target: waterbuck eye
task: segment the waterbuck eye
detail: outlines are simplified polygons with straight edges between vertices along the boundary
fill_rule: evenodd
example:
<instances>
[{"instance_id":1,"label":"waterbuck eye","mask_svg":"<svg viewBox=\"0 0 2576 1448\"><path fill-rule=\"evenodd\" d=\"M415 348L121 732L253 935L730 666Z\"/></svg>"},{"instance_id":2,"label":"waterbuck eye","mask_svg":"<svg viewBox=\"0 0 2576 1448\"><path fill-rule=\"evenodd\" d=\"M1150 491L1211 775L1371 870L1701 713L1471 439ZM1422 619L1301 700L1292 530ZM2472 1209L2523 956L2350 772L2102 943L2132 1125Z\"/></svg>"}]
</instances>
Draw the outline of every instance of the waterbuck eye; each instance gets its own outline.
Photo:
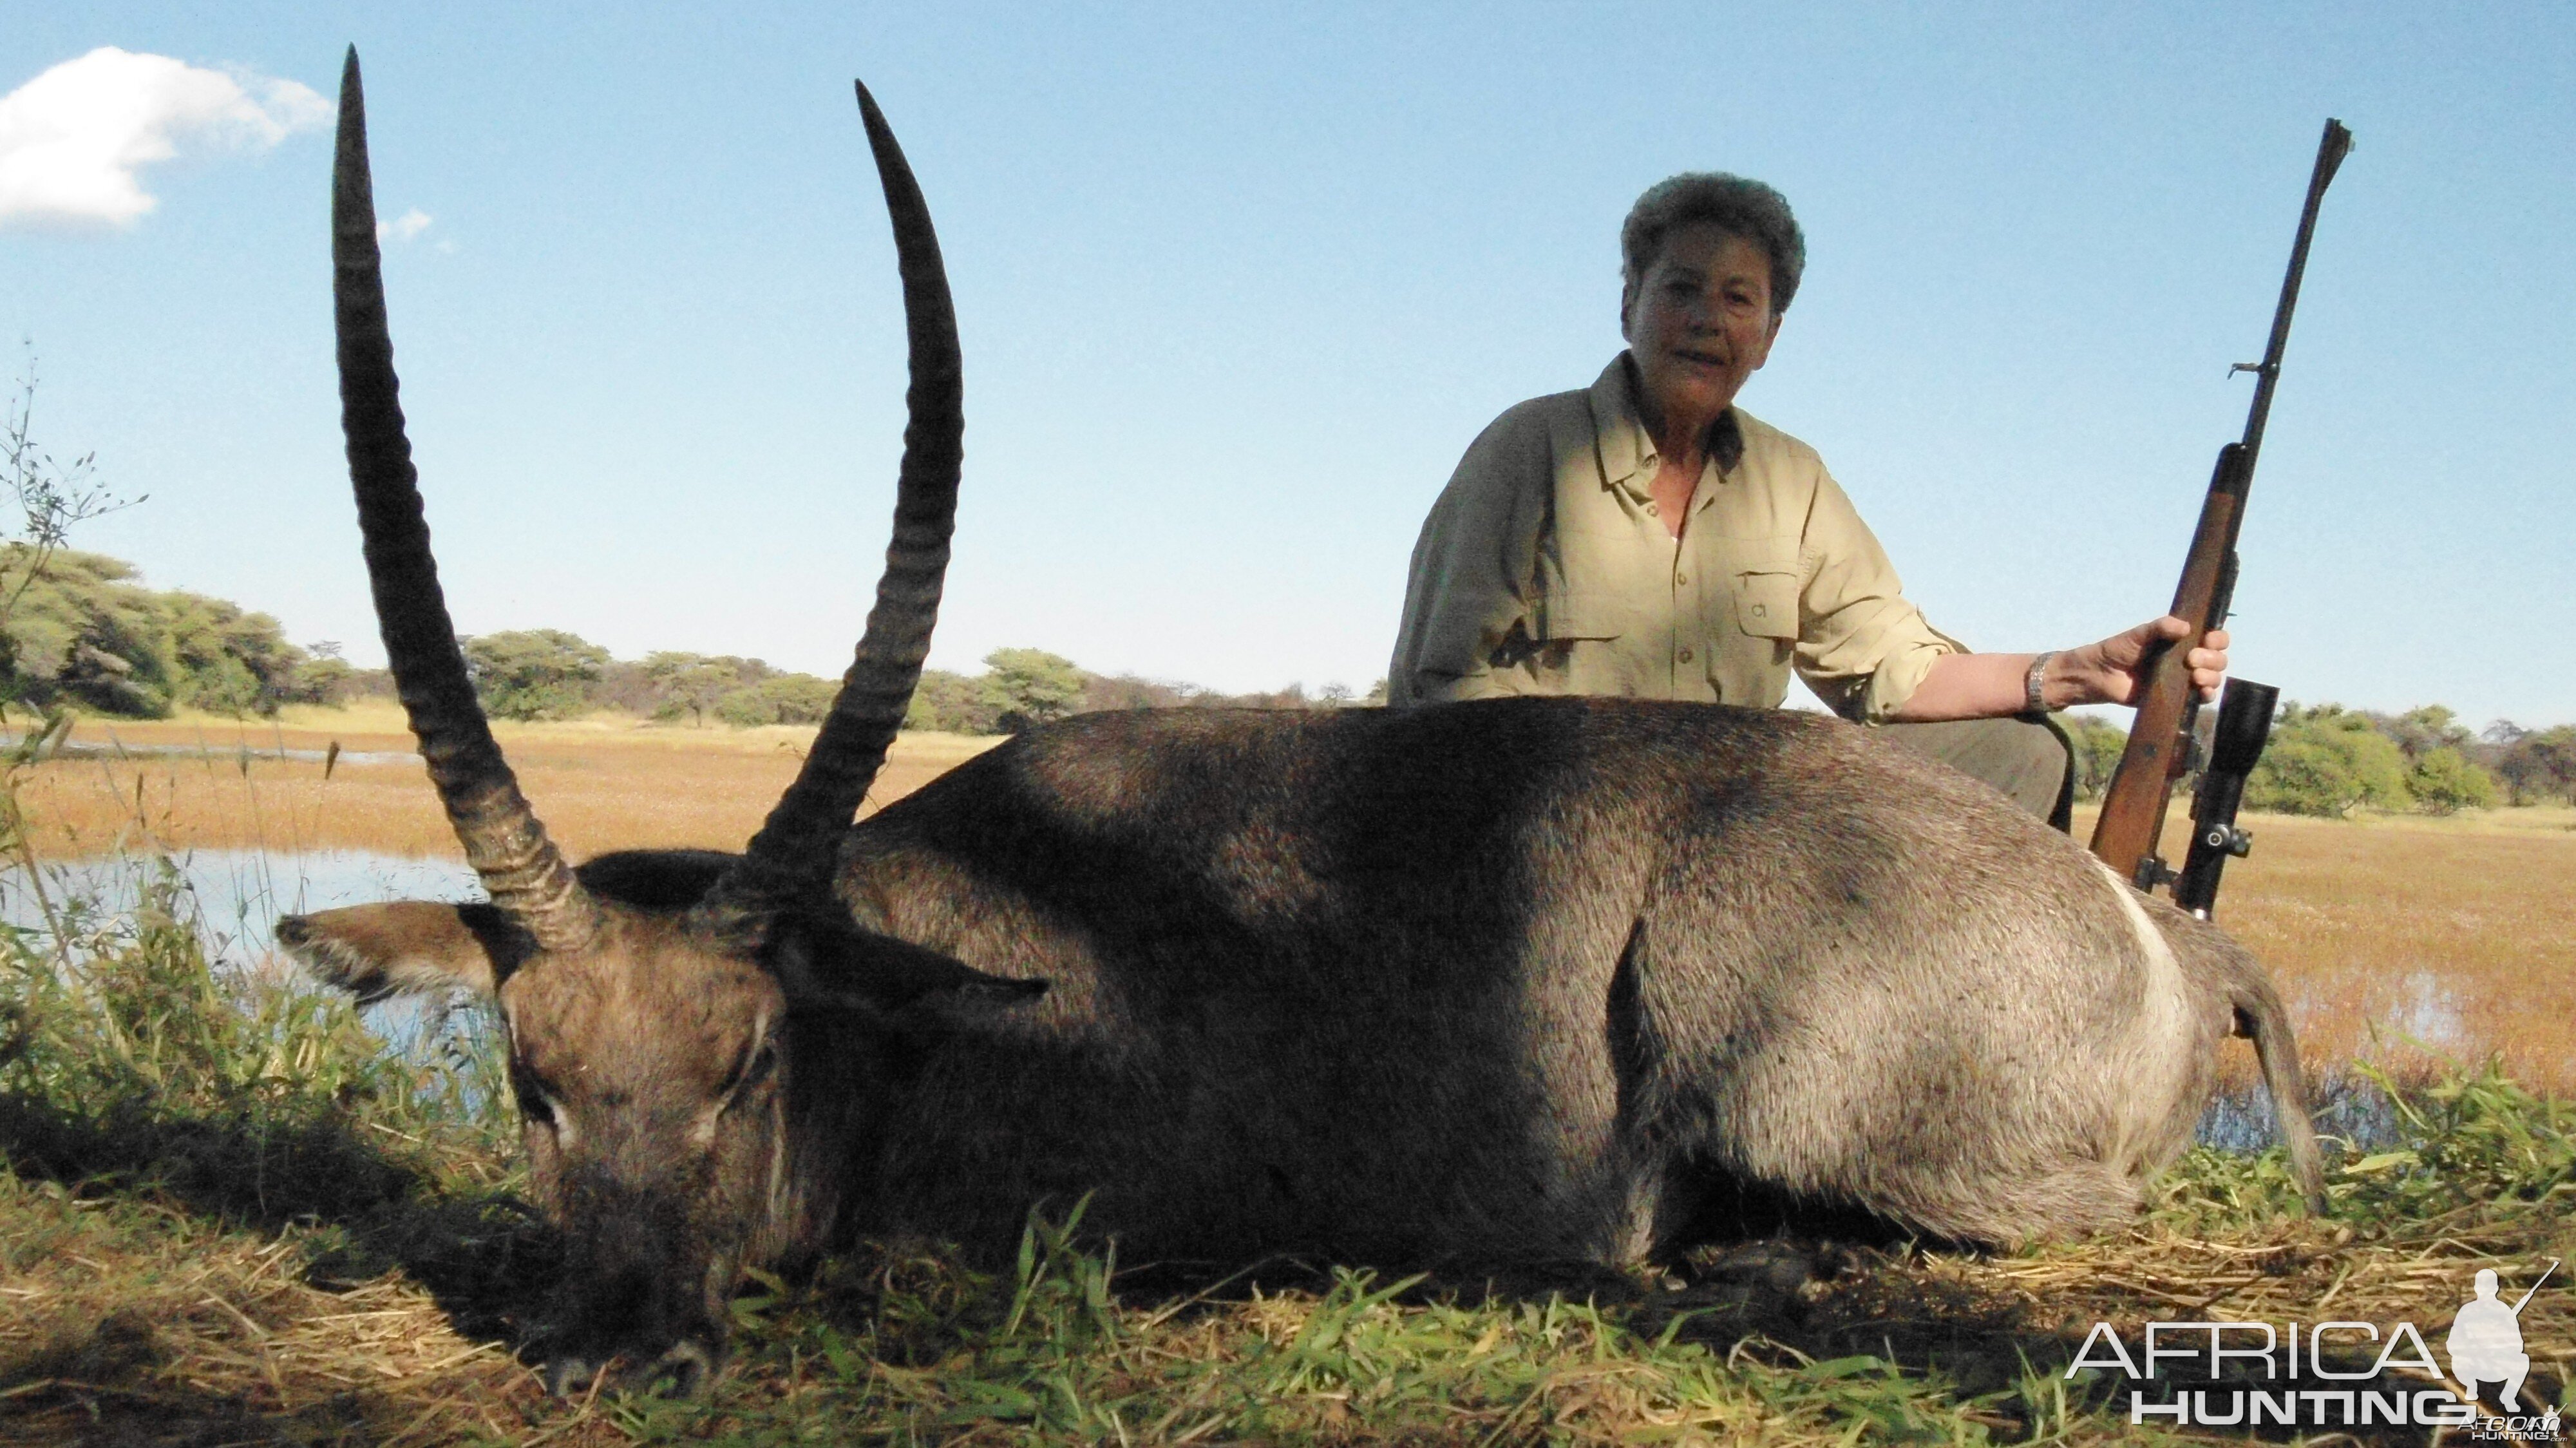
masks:
<instances>
[{"instance_id":1,"label":"waterbuck eye","mask_svg":"<svg viewBox=\"0 0 2576 1448\"><path fill-rule=\"evenodd\" d=\"M523 1115L532 1122L552 1127L557 1124L548 1093L539 1079L521 1060L514 1058L511 1063L509 1076L512 1089Z\"/></svg>"},{"instance_id":2,"label":"waterbuck eye","mask_svg":"<svg viewBox=\"0 0 2576 1448\"><path fill-rule=\"evenodd\" d=\"M764 1038L751 1045L737 1061L718 1090L718 1096L729 1107L745 1092L770 1076L775 1067L776 1053L771 1041Z\"/></svg>"}]
</instances>

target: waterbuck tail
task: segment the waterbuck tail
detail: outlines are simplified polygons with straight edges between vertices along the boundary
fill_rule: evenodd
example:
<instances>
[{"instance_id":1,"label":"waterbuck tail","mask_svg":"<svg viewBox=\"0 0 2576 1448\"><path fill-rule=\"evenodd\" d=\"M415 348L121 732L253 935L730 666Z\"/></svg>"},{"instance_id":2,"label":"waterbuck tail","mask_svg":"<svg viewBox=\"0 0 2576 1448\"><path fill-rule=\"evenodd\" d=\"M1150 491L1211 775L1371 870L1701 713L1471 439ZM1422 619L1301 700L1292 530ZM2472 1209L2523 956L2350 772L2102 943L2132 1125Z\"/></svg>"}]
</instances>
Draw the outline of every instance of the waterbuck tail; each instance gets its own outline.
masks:
<instances>
[{"instance_id":1,"label":"waterbuck tail","mask_svg":"<svg viewBox=\"0 0 2576 1448\"><path fill-rule=\"evenodd\" d=\"M864 83L855 90L890 216L905 302L911 381L892 535L873 607L840 691L802 768L748 847L743 861L712 891L704 910L721 923L827 886L834 868L837 841L850 824L903 721L929 648L949 556L962 458L962 380L960 351L950 291L928 209L899 145Z\"/></svg>"},{"instance_id":2,"label":"waterbuck tail","mask_svg":"<svg viewBox=\"0 0 2576 1448\"><path fill-rule=\"evenodd\" d=\"M2277 994L2267 978L2240 978L2229 987L2238 1033L2251 1038L2272 1101L2281 1137L2289 1152L2292 1169L2310 1214L2320 1218L2328 1215L2321 1154L2311 1118L2295 1037Z\"/></svg>"},{"instance_id":3,"label":"waterbuck tail","mask_svg":"<svg viewBox=\"0 0 2576 1448\"><path fill-rule=\"evenodd\" d=\"M399 401L382 281L358 57L353 45L346 59L341 90L332 204L335 323L344 433L375 607L392 674L433 782L469 861L496 905L547 951L577 949L597 928L598 912L525 800L476 700L441 592Z\"/></svg>"}]
</instances>

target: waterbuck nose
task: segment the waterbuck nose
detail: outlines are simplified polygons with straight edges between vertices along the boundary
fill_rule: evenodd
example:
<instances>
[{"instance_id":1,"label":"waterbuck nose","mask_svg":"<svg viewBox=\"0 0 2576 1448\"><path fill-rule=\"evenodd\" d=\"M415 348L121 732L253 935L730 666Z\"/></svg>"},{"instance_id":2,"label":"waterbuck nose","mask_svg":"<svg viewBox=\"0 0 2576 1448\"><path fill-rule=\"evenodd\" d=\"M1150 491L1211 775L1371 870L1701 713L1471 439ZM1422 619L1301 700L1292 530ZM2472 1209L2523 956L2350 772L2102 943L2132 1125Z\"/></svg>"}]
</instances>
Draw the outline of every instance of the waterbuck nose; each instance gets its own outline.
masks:
<instances>
[{"instance_id":1,"label":"waterbuck nose","mask_svg":"<svg viewBox=\"0 0 2576 1448\"><path fill-rule=\"evenodd\" d=\"M560 1396L582 1393L612 1360L622 1363L611 1381L621 1390L642 1390L666 1383L682 1395L696 1391L714 1366L717 1336L686 1294L670 1280L670 1274L642 1263L630 1262L583 1275L570 1302L564 1351L551 1358L548 1368L549 1389Z\"/></svg>"}]
</instances>

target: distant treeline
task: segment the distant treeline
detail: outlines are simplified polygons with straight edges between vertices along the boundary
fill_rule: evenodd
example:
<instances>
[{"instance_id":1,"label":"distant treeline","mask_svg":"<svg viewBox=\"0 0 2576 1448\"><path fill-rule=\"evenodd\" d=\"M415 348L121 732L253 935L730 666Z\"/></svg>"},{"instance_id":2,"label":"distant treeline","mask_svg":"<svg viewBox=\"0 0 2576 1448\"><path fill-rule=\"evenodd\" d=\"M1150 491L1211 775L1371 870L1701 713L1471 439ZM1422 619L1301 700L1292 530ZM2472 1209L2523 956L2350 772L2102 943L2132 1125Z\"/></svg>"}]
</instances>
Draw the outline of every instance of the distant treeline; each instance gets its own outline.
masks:
<instances>
[{"instance_id":1,"label":"distant treeline","mask_svg":"<svg viewBox=\"0 0 2576 1448\"><path fill-rule=\"evenodd\" d=\"M565 718L606 708L670 722L749 726L820 723L837 692L839 681L775 668L756 658L659 651L634 662L613 660L606 649L559 630L532 630L484 635L463 641L468 664L488 712L509 719ZM925 670L908 713L905 727L977 735L1005 734L1074 714L1119 708L1217 706L1287 709L1333 707L1355 701L1349 689L1330 685L1310 697L1299 684L1273 693L1228 696L1182 684L1090 673L1064 657L1033 648L1001 648L986 656L984 673L971 676L938 669ZM1382 702L1382 686L1369 697Z\"/></svg>"},{"instance_id":2,"label":"distant treeline","mask_svg":"<svg viewBox=\"0 0 2576 1448\"><path fill-rule=\"evenodd\" d=\"M131 565L100 555L63 549L28 579L21 554L0 558L0 701L42 711L66 704L121 717L161 717L182 706L233 716L271 715L288 703L336 704L393 691L384 671L352 669L333 644L294 646L273 617L199 594L145 589ZM2284 702L2245 800L2252 809L2339 817L2364 810L2430 812L2576 799L2576 724L2530 731L2503 720L2474 733L2440 704L2393 714ZM775 668L756 658L659 651L630 662L566 631L542 629L493 633L463 640L469 668L488 712L512 720L562 719L605 710L694 725L818 724L835 695L839 681ZM1060 656L1033 648L998 648L980 675L926 670L905 722L910 729L1000 735L1079 713L1136 708L1231 707L1298 710L1384 702L1383 679L1362 697L1341 684L1230 696L1183 683L1095 674ZM2126 733L2101 719L2070 715L2081 799L2097 798L2117 765Z\"/></svg>"},{"instance_id":3,"label":"distant treeline","mask_svg":"<svg viewBox=\"0 0 2576 1448\"><path fill-rule=\"evenodd\" d=\"M2530 731L2502 719L2473 734L2446 706L2428 705L2397 714L2284 701L2243 799L2247 809L2341 818L2366 810L2447 814L2466 808L2576 801L2576 725ZM2095 718L2071 716L2068 721L2076 746L2079 799L2096 799L2107 786L2125 747L2126 730Z\"/></svg>"},{"instance_id":4,"label":"distant treeline","mask_svg":"<svg viewBox=\"0 0 2576 1448\"><path fill-rule=\"evenodd\" d=\"M334 642L297 647L272 616L185 591L148 589L132 565L103 555L65 549L50 552L29 578L27 549L0 554L0 701L40 713L64 705L118 717L158 718L184 707L234 717L271 716L288 704L340 705L358 697L393 695L389 674L350 667ZM484 707L495 717L514 720L563 719L603 710L696 725L814 724L823 719L839 681L774 667L757 658L660 651L629 662L567 631L540 629L485 634L461 641ZM1041 649L1005 648L988 655L982 675L926 670L906 723L910 728L997 735L1076 713L1112 708L1222 706L1288 709L1332 707L1356 701L1345 686L1232 695L1129 675L1102 677Z\"/></svg>"}]
</instances>

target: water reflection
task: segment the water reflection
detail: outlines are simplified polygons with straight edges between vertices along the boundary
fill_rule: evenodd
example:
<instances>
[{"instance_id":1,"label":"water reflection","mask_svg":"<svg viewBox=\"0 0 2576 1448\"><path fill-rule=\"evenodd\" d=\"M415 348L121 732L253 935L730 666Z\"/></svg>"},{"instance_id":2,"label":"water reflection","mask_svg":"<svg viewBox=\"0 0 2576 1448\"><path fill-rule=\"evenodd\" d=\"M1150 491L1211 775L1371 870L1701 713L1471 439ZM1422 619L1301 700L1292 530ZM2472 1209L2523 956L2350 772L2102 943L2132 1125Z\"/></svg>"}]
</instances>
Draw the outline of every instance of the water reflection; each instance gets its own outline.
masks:
<instances>
[{"instance_id":1,"label":"water reflection","mask_svg":"<svg viewBox=\"0 0 2576 1448\"><path fill-rule=\"evenodd\" d=\"M234 849L196 849L167 856L194 901L211 958L222 964L257 965L275 954L274 925L277 916L399 898L466 900L483 898L476 876L461 862L351 850L290 853ZM34 890L22 865L0 870L0 921L22 928L46 928L45 902L85 902L95 914L114 916L133 912L161 869L154 859L121 856L44 863Z\"/></svg>"},{"instance_id":2,"label":"water reflection","mask_svg":"<svg viewBox=\"0 0 2576 1448\"><path fill-rule=\"evenodd\" d=\"M321 989L278 955L273 929L278 916L401 898L462 901L484 898L477 878L463 862L346 849L287 853L234 849L195 849L160 857L123 856L44 862L32 881L23 865L0 869L0 925L42 932L61 927L74 934L91 924L132 915L168 871L175 872L186 896L181 912L197 925L209 962L218 972L281 973L303 987ZM435 1047L434 1038L457 1025L447 1019L448 1001L398 996L364 1010L367 1025L396 1049L411 1054Z\"/></svg>"},{"instance_id":3,"label":"water reflection","mask_svg":"<svg viewBox=\"0 0 2576 1448\"><path fill-rule=\"evenodd\" d=\"M2390 1147L2400 1142L2400 1120L2395 1106L2376 1082L2347 1072L2324 1081L2311 1103L2311 1121L2319 1136L2341 1139L2351 1151L2365 1153ZM2215 1095L2196 1127L2195 1144L2230 1152L2254 1154L2281 1144L2269 1093L2257 1084Z\"/></svg>"}]
</instances>

